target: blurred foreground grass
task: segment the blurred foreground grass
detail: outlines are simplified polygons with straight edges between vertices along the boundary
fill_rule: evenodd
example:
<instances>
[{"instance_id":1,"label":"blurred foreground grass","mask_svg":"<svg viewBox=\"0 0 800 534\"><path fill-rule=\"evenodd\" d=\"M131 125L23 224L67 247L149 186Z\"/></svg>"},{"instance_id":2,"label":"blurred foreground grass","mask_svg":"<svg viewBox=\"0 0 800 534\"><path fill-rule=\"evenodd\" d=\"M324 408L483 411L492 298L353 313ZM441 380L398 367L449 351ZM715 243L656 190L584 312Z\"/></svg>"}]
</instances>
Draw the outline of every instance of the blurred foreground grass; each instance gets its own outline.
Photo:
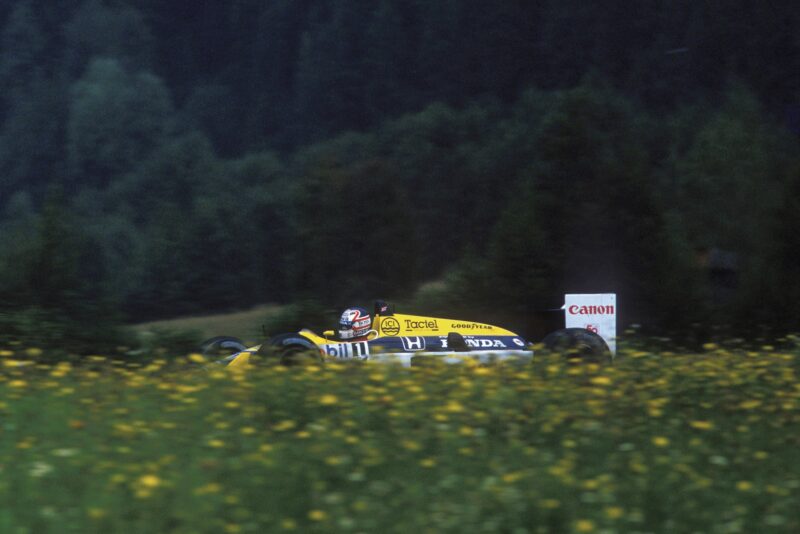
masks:
<instances>
[{"instance_id":1,"label":"blurred foreground grass","mask_svg":"<svg viewBox=\"0 0 800 534\"><path fill-rule=\"evenodd\" d=\"M0 532L262 532L266 531L449 532L800 532L800 357L794 352L731 352L709 346L704 354L674 354L628 349L612 367L565 366L556 358L542 358L527 367L444 366L407 369L384 365L331 365L302 368L267 367L239 373L212 366L206 372L193 362L199 354L178 362L156 361L143 366L92 356L79 364L40 364L41 350L10 347L0 349Z\"/></svg>"}]
</instances>

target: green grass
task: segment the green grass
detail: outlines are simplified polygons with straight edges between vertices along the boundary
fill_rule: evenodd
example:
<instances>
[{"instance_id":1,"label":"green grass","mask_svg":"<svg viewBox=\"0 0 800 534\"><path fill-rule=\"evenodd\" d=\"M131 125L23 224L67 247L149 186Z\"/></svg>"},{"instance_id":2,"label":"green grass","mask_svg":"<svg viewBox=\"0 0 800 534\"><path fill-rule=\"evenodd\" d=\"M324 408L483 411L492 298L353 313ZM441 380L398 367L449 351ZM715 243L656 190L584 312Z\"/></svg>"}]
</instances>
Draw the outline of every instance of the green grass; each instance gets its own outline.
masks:
<instances>
[{"instance_id":1,"label":"green grass","mask_svg":"<svg viewBox=\"0 0 800 534\"><path fill-rule=\"evenodd\" d=\"M200 340L206 339L220 335L230 335L251 343L260 343L263 337L262 326L283 309L277 305L263 305L247 310L228 313L170 319L136 324L129 327L140 336L163 332L195 332Z\"/></svg>"},{"instance_id":2,"label":"green grass","mask_svg":"<svg viewBox=\"0 0 800 534\"><path fill-rule=\"evenodd\" d=\"M383 365L333 365L305 368L266 367L239 374L217 368L205 372L188 362L157 362L141 368L97 357L78 366L23 364L40 353L14 347L0 352L0 532L262 532L267 531L428 532L800 532L800 359L796 353L730 353L710 347L708 353L685 355L627 350L612 367L565 366L556 358L543 358L527 368L451 366L407 369Z\"/></svg>"}]
</instances>

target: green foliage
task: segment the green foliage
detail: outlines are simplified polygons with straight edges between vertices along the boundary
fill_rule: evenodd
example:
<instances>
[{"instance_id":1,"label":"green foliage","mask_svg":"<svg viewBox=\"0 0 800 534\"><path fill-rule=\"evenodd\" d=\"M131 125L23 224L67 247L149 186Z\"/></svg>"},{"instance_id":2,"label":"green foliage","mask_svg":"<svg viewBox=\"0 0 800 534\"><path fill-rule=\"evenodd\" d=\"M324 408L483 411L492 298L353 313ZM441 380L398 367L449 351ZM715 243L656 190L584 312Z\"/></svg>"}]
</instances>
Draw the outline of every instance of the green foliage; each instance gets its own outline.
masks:
<instances>
[{"instance_id":1,"label":"green foliage","mask_svg":"<svg viewBox=\"0 0 800 534\"><path fill-rule=\"evenodd\" d=\"M2 32L0 43L0 84L4 95L0 98L17 97L28 88L28 84L40 74L42 60L45 49L45 38L33 12L31 0L16 3Z\"/></svg>"},{"instance_id":2,"label":"green foliage","mask_svg":"<svg viewBox=\"0 0 800 534\"><path fill-rule=\"evenodd\" d=\"M129 337L130 349L125 356L120 356L120 359L134 359L138 363L151 362L156 359L175 359L197 351L200 344L204 341L200 332L190 329L154 329L134 334L130 332L125 333Z\"/></svg>"},{"instance_id":3,"label":"green foliage","mask_svg":"<svg viewBox=\"0 0 800 534\"><path fill-rule=\"evenodd\" d=\"M641 321L676 327L702 322L794 324L797 312L778 317L778 303L797 292L797 269L792 260L797 143L777 119L791 118L798 58L795 5L785 0L755 11L739 0L725 6L687 2L641 6L633 16L626 2L511 3L330 0L213 3L77 0L47 3L26 1L0 7L0 212L0 288L10 310L42 318L55 309L89 323L115 302L134 320L294 300L303 294L327 303L401 297L430 280L416 298L434 309L495 310L514 316L557 305L564 291L617 291L624 322ZM734 252L741 261L734 298L719 303L695 254L710 247ZM63 185L68 231L46 224L45 193L55 184Z\"/></svg>"},{"instance_id":4,"label":"green foliage","mask_svg":"<svg viewBox=\"0 0 800 534\"><path fill-rule=\"evenodd\" d=\"M797 351L728 351L711 346L697 353L659 353L645 348L629 350L612 366L567 366L555 358L540 358L528 367L451 365L406 368L371 364L248 368L244 373L210 364L205 370L163 357L144 365L96 356L83 364L29 365L29 347L0 346L0 411L2 418L0 501L15 503L0 511L0 523L7 532L269 532L290 529L299 532L587 532L704 532L731 531L794 534L800 529L800 467L797 450L800 356Z\"/></svg>"},{"instance_id":5,"label":"green foliage","mask_svg":"<svg viewBox=\"0 0 800 534\"><path fill-rule=\"evenodd\" d=\"M273 336L285 333L294 333L306 328L320 334L326 330L334 328L338 320L335 310L331 311L317 300L308 298L298 300L284 307L277 313L270 314L266 319L263 325L264 336Z\"/></svg>"},{"instance_id":6,"label":"green foliage","mask_svg":"<svg viewBox=\"0 0 800 534\"><path fill-rule=\"evenodd\" d=\"M95 185L105 186L114 178L129 170L164 141L172 111L169 94L159 78L147 72L128 74L116 59L93 59L84 75L73 87L67 131L67 144L69 160L73 175L77 181Z\"/></svg>"},{"instance_id":7,"label":"green foliage","mask_svg":"<svg viewBox=\"0 0 800 534\"><path fill-rule=\"evenodd\" d=\"M73 74L79 75L94 58L99 57L114 58L119 61L127 68L137 70L150 68L153 49L153 37L142 13L132 6L122 4L109 6L99 0L85 0L64 27L66 46L65 66Z\"/></svg>"}]
</instances>

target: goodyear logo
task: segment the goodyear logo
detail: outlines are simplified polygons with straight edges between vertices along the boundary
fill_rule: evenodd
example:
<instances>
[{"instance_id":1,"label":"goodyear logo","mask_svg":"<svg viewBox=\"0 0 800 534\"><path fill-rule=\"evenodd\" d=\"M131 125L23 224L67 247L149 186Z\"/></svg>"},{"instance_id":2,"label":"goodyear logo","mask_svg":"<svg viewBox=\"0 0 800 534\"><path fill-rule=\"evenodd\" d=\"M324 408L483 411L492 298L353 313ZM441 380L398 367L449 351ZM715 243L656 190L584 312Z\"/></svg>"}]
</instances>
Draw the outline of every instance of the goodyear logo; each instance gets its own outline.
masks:
<instances>
[{"instance_id":1,"label":"goodyear logo","mask_svg":"<svg viewBox=\"0 0 800 534\"><path fill-rule=\"evenodd\" d=\"M400 325L398 321L392 317L388 317L383 319L381 323L381 329L383 333L389 336L396 336L400 331Z\"/></svg>"}]
</instances>

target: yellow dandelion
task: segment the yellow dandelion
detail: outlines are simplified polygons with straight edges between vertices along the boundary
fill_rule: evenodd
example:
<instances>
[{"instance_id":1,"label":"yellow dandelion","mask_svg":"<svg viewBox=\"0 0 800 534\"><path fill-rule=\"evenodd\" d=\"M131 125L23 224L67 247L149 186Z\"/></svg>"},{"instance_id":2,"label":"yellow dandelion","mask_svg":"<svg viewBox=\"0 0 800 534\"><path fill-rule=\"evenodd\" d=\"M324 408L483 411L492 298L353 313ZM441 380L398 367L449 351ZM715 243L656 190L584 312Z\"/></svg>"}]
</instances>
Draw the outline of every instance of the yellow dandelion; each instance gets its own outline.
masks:
<instances>
[{"instance_id":1,"label":"yellow dandelion","mask_svg":"<svg viewBox=\"0 0 800 534\"><path fill-rule=\"evenodd\" d=\"M225 446L225 442L221 440L217 439L212 439L207 442L207 446L214 448L221 448Z\"/></svg>"},{"instance_id":2,"label":"yellow dandelion","mask_svg":"<svg viewBox=\"0 0 800 534\"><path fill-rule=\"evenodd\" d=\"M35 358L41 356L43 353L42 349L34 347L32 347L25 350L26 355L30 357Z\"/></svg>"},{"instance_id":3,"label":"yellow dandelion","mask_svg":"<svg viewBox=\"0 0 800 534\"><path fill-rule=\"evenodd\" d=\"M762 401L754 399L752 400L747 400L740 403L739 406L742 409L747 410L751 410L755 408L757 408L762 405Z\"/></svg>"},{"instance_id":4,"label":"yellow dandelion","mask_svg":"<svg viewBox=\"0 0 800 534\"><path fill-rule=\"evenodd\" d=\"M87 509L87 516L92 519L96 520L101 519L107 515L106 511L100 508L95 507L91 507Z\"/></svg>"},{"instance_id":5,"label":"yellow dandelion","mask_svg":"<svg viewBox=\"0 0 800 534\"><path fill-rule=\"evenodd\" d=\"M277 431L284 431L292 429L296 426L295 422L291 420L282 420L272 427Z\"/></svg>"},{"instance_id":6,"label":"yellow dandelion","mask_svg":"<svg viewBox=\"0 0 800 534\"><path fill-rule=\"evenodd\" d=\"M327 514L324 510L315 509L308 512L308 516L312 521L316 521L320 522L325 520L327 518Z\"/></svg>"},{"instance_id":7,"label":"yellow dandelion","mask_svg":"<svg viewBox=\"0 0 800 534\"><path fill-rule=\"evenodd\" d=\"M16 379L9 382L8 381L8 386L12 388L20 389L25 388L28 386L27 382L23 380Z\"/></svg>"},{"instance_id":8,"label":"yellow dandelion","mask_svg":"<svg viewBox=\"0 0 800 534\"><path fill-rule=\"evenodd\" d=\"M616 506L610 506L605 509L605 513L608 518L614 520L612 519L617 519L621 518L624 514L623 508Z\"/></svg>"},{"instance_id":9,"label":"yellow dandelion","mask_svg":"<svg viewBox=\"0 0 800 534\"><path fill-rule=\"evenodd\" d=\"M408 450L415 451L419 450L421 449L421 445L417 442L412 440L406 439L401 442L402 447Z\"/></svg>"},{"instance_id":10,"label":"yellow dandelion","mask_svg":"<svg viewBox=\"0 0 800 534\"><path fill-rule=\"evenodd\" d=\"M338 404L339 400L337 396L332 394L326 394L321 396L318 402L322 405L328 406Z\"/></svg>"},{"instance_id":11,"label":"yellow dandelion","mask_svg":"<svg viewBox=\"0 0 800 534\"><path fill-rule=\"evenodd\" d=\"M711 430L714 426L712 422L703 420L696 420L690 422L690 426L695 429L702 430Z\"/></svg>"},{"instance_id":12,"label":"yellow dandelion","mask_svg":"<svg viewBox=\"0 0 800 534\"><path fill-rule=\"evenodd\" d=\"M157 476L153 474L148 474L140 477L138 480L139 485L145 488L155 488L159 487L162 483L161 479Z\"/></svg>"},{"instance_id":13,"label":"yellow dandelion","mask_svg":"<svg viewBox=\"0 0 800 534\"><path fill-rule=\"evenodd\" d=\"M560 508L561 504L559 500L551 498L543 500L539 502L539 506L546 509L555 509Z\"/></svg>"},{"instance_id":14,"label":"yellow dandelion","mask_svg":"<svg viewBox=\"0 0 800 534\"><path fill-rule=\"evenodd\" d=\"M229 523L230 524L226 524L224 528L225 532L231 534L235 534L241 532L241 528L242 527L237 524Z\"/></svg>"},{"instance_id":15,"label":"yellow dandelion","mask_svg":"<svg viewBox=\"0 0 800 534\"><path fill-rule=\"evenodd\" d=\"M194 363L196 363L201 364L206 363L206 358L201 354L197 353L193 353L188 355L188 360Z\"/></svg>"},{"instance_id":16,"label":"yellow dandelion","mask_svg":"<svg viewBox=\"0 0 800 534\"><path fill-rule=\"evenodd\" d=\"M450 400L445 407L445 410L452 413L456 413L463 412L464 408L462 404L454 400Z\"/></svg>"},{"instance_id":17,"label":"yellow dandelion","mask_svg":"<svg viewBox=\"0 0 800 534\"><path fill-rule=\"evenodd\" d=\"M436 464L436 460L432 458L425 458L418 463L423 467L427 468L431 468L435 466Z\"/></svg>"},{"instance_id":18,"label":"yellow dandelion","mask_svg":"<svg viewBox=\"0 0 800 534\"><path fill-rule=\"evenodd\" d=\"M753 486L751 482L747 481L738 481L736 485L737 490L745 492L750 490Z\"/></svg>"},{"instance_id":19,"label":"yellow dandelion","mask_svg":"<svg viewBox=\"0 0 800 534\"><path fill-rule=\"evenodd\" d=\"M593 532L595 529L595 524L590 520L582 519L575 522L575 530L578 532Z\"/></svg>"},{"instance_id":20,"label":"yellow dandelion","mask_svg":"<svg viewBox=\"0 0 800 534\"><path fill-rule=\"evenodd\" d=\"M597 480L593 479L587 479L589 480L585 480L582 484L582 487L587 490L595 490L599 488L599 483Z\"/></svg>"},{"instance_id":21,"label":"yellow dandelion","mask_svg":"<svg viewBox=\"0 0 800 534\"><path fill-rule=\"evenodd\" d=\"M248 426L240 428L240 433L244 435L251 435L256 433L256 429L252 427Z\"/></svg>"},{"instance_id":22,"label":"yellow dandelion","mask_svg":"<svg viewBox=\"0 0 800 534\"><path fill-rule=\"evenodd\" d=\"M671 441L667 438L663 436L654 436L651 441L654 445L658 447L665 447L669 445Z\"/></svg>"},{"instance_id":23,"label":"yellow dandelion","mask_svg":"<svg viewBox=\"0 0 800 534\"><path fill-rule=\"evenodd\" d=\"M593 385L604 386L611 385L612 381L609 377L605 376L596 376L598 377L593 377L590 381Z\"/></svg>"},{"instance_id":24,"label":"yellow dandelion","mask_svg":"<svg viewBox=\"0 0 800 534\"><path fill-rule=\"evenodd\" d=\"M285 530L293 530L297 528L297 522L290 518L286 518L281 521L281 528Z\"/></svg>"}]
</instances>

